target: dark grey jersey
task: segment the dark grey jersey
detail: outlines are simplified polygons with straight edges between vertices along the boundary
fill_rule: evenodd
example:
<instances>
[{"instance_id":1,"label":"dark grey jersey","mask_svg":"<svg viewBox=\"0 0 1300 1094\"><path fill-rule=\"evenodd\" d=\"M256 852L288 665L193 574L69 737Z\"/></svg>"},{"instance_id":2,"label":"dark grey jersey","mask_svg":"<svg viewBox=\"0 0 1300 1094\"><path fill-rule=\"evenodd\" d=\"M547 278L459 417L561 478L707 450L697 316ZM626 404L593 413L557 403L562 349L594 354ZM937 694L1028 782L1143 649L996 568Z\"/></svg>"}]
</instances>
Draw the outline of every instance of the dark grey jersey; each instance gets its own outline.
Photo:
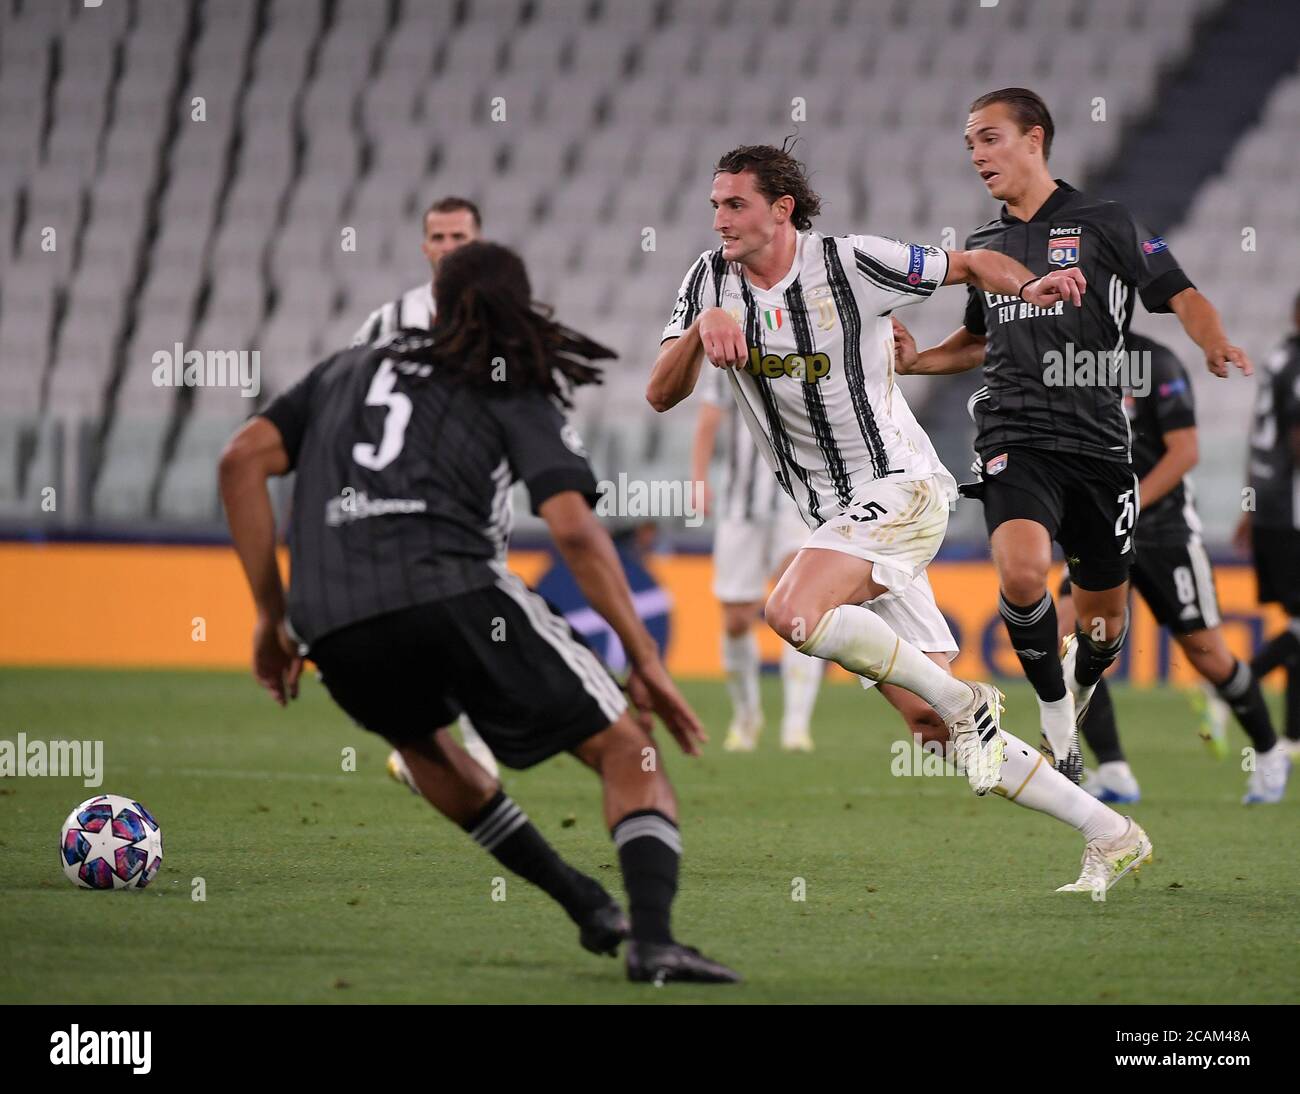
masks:
<instances>
[{"instance_id":1,"label":"dark grey jersey","mask_svg":"<svg viewBox=\"0 0 1300 1094\"><path fill-rule=\"evenodd\" d=\"M1250 455L1250 484L1255 493L1254 524L1263 527L1300 529L1300 465L1293 457L1290 434L1300 427L1300 333L1290 337L1266 356L1257 375L1257 394Z\"/></svg>"},{"instance_id":2,"label":"dark grey jersey","mask_svg":"<svg viewBox=\"0 0 1300 1094\"><path fill-rule=\"evenodd\" d=\"M968 249L992 249L1011 256L1039 276L1068 267L1080 267L1089 283L1081 309L1063 302L1044 310L1017 299L970 288L965 316L966 329L987 339L983 387L972 397L971 407L978 431L976 449L980 452L1016 445L1122 461L1129 460L1129 430L1122 404L1122 376L1111 367L1123 350L1137 295L1150 312L1169 311L1168 299L1192 285L1160 238L1143 228L1121 204L1091 198L1057 179L1057 188L1028 223L1011 216L1004 206L1002 216L976 230L965 242Z\"/></svg>"},{"instance_id":3,"label":"dark grey jersey","mask_svg":"<svg viewBox=\"0 0 1300 1094\"><path fill-rule=\"evenodd\" d=\"M525 482L534 512L549 496L574 489L595 503L596 484L578 436L552 400L536 390L493 390L438 376L429 366L397 361L383 345L348 349L323 362L261 412L278 428L296 474L289 537L291 556L289 619L296 633L306 642L363 619L492 585L497 577L490 564L504 557L510 530L510 490L516 480Z\"/></svg>"}]
</instances>

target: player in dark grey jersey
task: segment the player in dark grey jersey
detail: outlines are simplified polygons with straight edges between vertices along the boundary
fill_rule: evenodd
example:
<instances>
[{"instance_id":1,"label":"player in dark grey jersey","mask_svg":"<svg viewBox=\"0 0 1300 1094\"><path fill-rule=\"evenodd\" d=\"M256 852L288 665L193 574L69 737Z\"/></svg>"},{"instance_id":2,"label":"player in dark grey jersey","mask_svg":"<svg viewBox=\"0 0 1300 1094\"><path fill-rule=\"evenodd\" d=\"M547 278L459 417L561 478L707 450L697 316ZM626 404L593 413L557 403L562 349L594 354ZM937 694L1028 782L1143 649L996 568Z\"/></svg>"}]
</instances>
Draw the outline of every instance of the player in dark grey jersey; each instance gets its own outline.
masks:
<instances>
[{"instance_id":1,"label":"player in dark grey jersey","mask_svg":"<svg viewBox=\"0 0 1300 1094\"><path fill-rule=\"evenodd\" d=\"M1190 473L1198 461L1196 417L1190 377L1174 353L1163 344L1130 331L1125 342L1134 365L1123 398L1132 429L1133 472L1139 477L1143 505L1134 533L1136 553L1132 571L1132 582L1159 624L1168 629L1195 669L1235 715L1251 742L1255 754L1244 801L1248 804L1281 802L1290 770L1290 755L1279 743L1258 681L1249 664L1235 659L1223 637L1212 569L1201 538ZM1081 724L1082 733L1099 764L1085 788L1107 803L1138 802L1141 791L1121 748L1113 705L1105 678L1099 680ZM1059 617L1062 634L1073 630L1075 619L1068 576L1060 589Z\"/></svg>"},{"instance_id":2,"label":"player in dark grey jersey","mask_svg":"<svg viewBox=\"0 0 1300 1094\"><path fill-rule=\"evenodd\" d=\"M1227 376L1230 366L1251 372L1245 353L1229 342L1214 308L1181 271L1163 240L1145 229L1121 205L1089 197L1050 175L1046 165L1055 126L1041 97L1021 87L987 93L973 102L965 133L973 164L991 195L1006 202L999 218L972 234L967 246L1002 251L1040 275L1061 269L1081 269L1090 287L1080 307L1033 308L1017 298L972 291L963 326L939 346L920 354L904 329L898 339L899 372L942 374L983 365L986 386L972 398L979 481L962 489L965 495L981 498L1000 584L1000 609L1017 655L1038 697L1046 750L1058 768L1077 781L1083 772L1076 725L1102 673L1120 652L1127 629L1128 576L1140 498L1129 460L1127 425L1121 400L1125 337L1137 295L1150 311L1174 311L1216 375ZM1058 661L1056 612L1047 584L1054 538L1068 558L1079 622Z\"/></svg>"},{"instance_id":3,"label":"player in dark grey jersey","mask_svg":"<svg viewBox=\"0 0 1300 1094\"><path fill-rule=\"evenodd\" d=\"M1300 294L1293 304L1293 332L1266 357L1259 378L1251 442L1249 483L1254 512L1247 506L1235 537L1238 546L1253 553L1260 603L1279 603L1289 618L1286 628L1261 649L1251 664L1260 677L1282 666L1286 671L1286 743L1293 756L1300 756Z\"/></svg>"},{"instance_id":4,"label":"player in dark grey jersey","mask_svg":"<svg viewBox=\"0 0 1300 1094\"><path fill-rule=\"evenodd\" d=\"M350 345L374 345L390 337L399 329L428 329L432 327L435 313L433 277L442 258L457 248L480 238L482 227L482 214L475 202L449 194L432 202L421 217L421 251L430 266L431 280L409 290L396 299L374 310L354 335ZM462 716L459 722L464 747L494 778L499 772L494 756L466 716ZM418 794L418 790L398 751L393 749L385 761L389 775Z\"/></svg>"},{"instance_id":5,"label":"player in dark grey jersey","mask_svg":"<svg viewBox=\"0 0 1300 1094\"><path fill-rule=\"evenodd\" d=\"M703 728L662 665L655 642L638 618L617 553L590 509L598 490L580 441L560 411L570 387L600 379L593 361L611 352L534 311L525 267L513 252L493 244L471 243L441 261L436 279L437 318L432 332L406 331L380 346L349 349L324 362L239 431L221 458L220 481L230 529L259 611L253 658L255 676L282 703L295 695L303 655L316 662L330 696L358 723L399 748L420 792L508 868L549 893L579 926L584 947L612 955L629 930L627 918L601 885L566 864L495 781L458 746L445 728L465 711L502 764L527 768L568 750L598 773L631 907L627 970L631 980L731 982L736 974L673 940L669 927L681 848L675 797L649 736L650 710L657 714L685 752L697 755ZM504 566L511 484L521 479L585 597L619 635L632 667L627 688L641 716L634 719L617 684L566 623ZM290 534L292 576L287 601L278 571L267 478L296 471Z\"/></svg>"}]
</instances>

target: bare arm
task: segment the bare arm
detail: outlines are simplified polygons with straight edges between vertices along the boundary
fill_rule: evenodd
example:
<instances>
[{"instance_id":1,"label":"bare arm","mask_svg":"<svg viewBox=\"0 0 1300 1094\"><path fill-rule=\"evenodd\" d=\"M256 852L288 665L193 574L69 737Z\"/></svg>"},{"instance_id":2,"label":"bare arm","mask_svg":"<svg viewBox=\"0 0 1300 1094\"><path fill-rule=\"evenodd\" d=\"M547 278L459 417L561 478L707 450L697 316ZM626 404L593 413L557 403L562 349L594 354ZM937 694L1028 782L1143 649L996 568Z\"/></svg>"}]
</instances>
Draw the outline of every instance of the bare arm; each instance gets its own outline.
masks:
<instances>
[{"instance_id":1,"label":"bare arm","mask_svg":"<svg viewBox=\"0 0 1300 1094\"><path fill-rule=\"evenodd\" d=\"M243 426L228 443L219 462L219 487L232 538L256 605L257 621L254 636L253 670L256 677L282 706L288 698L296 698L302 663L285 629L286 599L277 560L274 518L267 483L268 478L289 471L289 460L279 431L267 418L255 417Z\"/></svg>"},{"instance_id":2,"label":"bare arm","mask_svg":"<svg viewBox=\"0 0 1300 1094\"><path fill-rule=\"evenodd\" d=\"M980 366L984 360L986 339L969 331L963 326L952 333L938 345L919 353L912 335L902 323L893 319L895 342L895 371L901 375L943 375L964 372Z\"/></svg>"},{"instance_id":3,"label":"bare arm","mask_svg":"<svg viewBox=\"0 0 1300 1094\"><path fill-rule=\"evenodd\" d=\"M665 412L689 396L697 383L704 355L699 329L701 316L695 320L682 336L665 342L660 348L646 392L647 401L659 413Z\"/></svg>"},{"instance_id":4,"label":"bare arm","mask_svg":"<svg viewBox=\"0 0 1300 1094\"><path fill-rule=\"evenodd\" d=\"M1198 461L1197 427L1191 426L1169 431L1162 435L1166 450L1164 454L1141 481L1139 485L1141 503L1144 508L1161 499L1178 486L1184 475L1194 468Z\"/></svg>"},{"instance_id":5,"label":"bare arm","mask_svg":"<svg viewBox=\"0 0 1300 1094\"><path fill-rule=\"evenodd\" d=\"M1230 343L1222 325L1218 312L1209 300L1195 288L1185 288L1168 300L1169 306L1179 319L1186 333L1203 350L1209 372L1223 379L1229 375L1230 365L1234 366L1247 376L1253 375L1253 366L1244 350Z\"/></svg>"},{"instance_id":6,"label":"bare arm","mask_svg":"<svg viewBox=\"0 0 1300 1094\"><path fill-rule=\"evenodd\" d=\"M699 755L699 744L707 739L700 721L676 688L661 661L656 644L638 616L619 556L607 532L595 517L585 499L576 491L561 491L542 502L538 512L545 521L556 546L588 603L615 630L634 670L628 687L634 698L643 686L648 692L649 703L687 754Z\"/></svg>"}]
</instances>

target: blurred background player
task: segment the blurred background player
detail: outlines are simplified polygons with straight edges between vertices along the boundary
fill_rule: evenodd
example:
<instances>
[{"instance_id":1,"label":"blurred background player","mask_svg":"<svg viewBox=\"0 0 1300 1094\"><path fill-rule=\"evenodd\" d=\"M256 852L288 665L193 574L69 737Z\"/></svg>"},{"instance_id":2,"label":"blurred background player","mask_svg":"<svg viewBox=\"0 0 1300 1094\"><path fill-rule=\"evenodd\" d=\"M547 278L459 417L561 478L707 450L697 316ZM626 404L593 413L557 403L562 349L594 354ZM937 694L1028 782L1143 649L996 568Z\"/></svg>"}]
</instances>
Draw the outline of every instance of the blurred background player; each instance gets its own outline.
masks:
<instances>
[{"instance_id":1,"label":"blurred background player","mask_svg":"<svg viewBox=\"0 0 1300 1094\"><path fill-rule=\"evenodd\" d=\"M432 333L402 332L381 347L358 346L329 358L247 423L228 444L220 465L221 490L231 533L259 612L254 639L254 674L281 704L294 697L304 655L316 663L330 696L361 726L388 739L401 753L422 795L506 867L555 898L580 928L580 943L593 952L614 954L629 928L622 911L600 884L565 863L502 788L451 739L446 727L468 710L502 762L521 770L567 750L596 772L604 785L604 811L630 900L629 980L731 982L736 974L673 940L669 926L681 848L675 796L660 763L645 764L653 709L687 754L697 755L703 729L662 665L655 643L637 617L614 546L590 508L598 496L595 476L563 412L569 388L599 381L601 371L590 363L613 352L535 312L527 272L515 253L495 244L472 243L441 263L434 284L441 313ZM627 688L641 715L634 720L616 683L556 613L501 562L501 539L509 538L500 503L516 480L525 482L533 509L541 516L588 600L618 633L632 666ZM276 558L275 530L267 479L296 470L290 541L292 569L287 605ZM502 355L513 363L505 378L494 375L493 361Z\"/></svg>"},{"instance_id":2,"label":"blurred background player","mask_svg":"<svg viewBox=\"0 0 1300 1094\"><path fill-rule=\"evenodd\" d=\"M1266 357L1259 379L1250 449L1249 482L1254 498L1254 510L1244 512L1234 538L1238 546L1252 552L1260 604L1278 603L1289 617L1286 628L1261 648L1251 665L1260 678L1279 667L1285 668L1285 745L1293 756L1300 756L1300 294L1293 302L1293 332Z\"/></svg>"},{"instance_id":3,"label":"blurred background player","mask_svg":"<svg viewBox=\"0 0 1300 1094\"><path fill-rule=\"evenodd\" d=\"M351 344L355 346L373 345L388 338L400 329L431 329L436 312L433 283L440 260L460 246L480 238L482 225L481 214L476 204L462 197L446 196L430 204L422 219L422 251L429 263L431 275L430 280L407 291L400 297L374 310L354 335ZM460 719L460 729L466 751L495 778L500 772L489 748L466 717ZM405 784L414 792L418 792L398 750L392 750L386 761L387 770L392 777Z\"/></svg>"},{"instance_id":4,"label":"blurred background player","mask_svg":"<svg viewBox=\"0 0 1300 1094\"><path fill-rule=\"evenodd\" d=\"M830 236L811 229L821 206L802 165L784 148L744 145L723 156L715 168L710 199L721 247L702 253L685 275L647 389L647 400L662 413L691 395L705 360L722 370L753 440L812 531L765 604L765 619L785 641L892 691L887 697L915 729L948 740L975 793L995 793L1075 827L1085 838L1081 874L1058 891L1102 893L1152 857L1152 845L1142 827L1093 798L1049 765L1042 753L999 728L1000 694L986 682L969 683L953 676L947 665L958 649L925 572L942 542L957 487L893 382L894 346L889 313L927 298L942 284L966 283L1039 307L1081 303L1083 277L1066 269L1035 278L1016 259L988 250L953 252L876 236Z\"/></svg>"},{"instance_id":5,"label":"blurred background player","mask_svg":"<svg viewBox=\"0 0 1300 1094\"><path fill-rule=\"evenodd\" d=\"M429 263L431 274L430 281L412 288L396 299L374 310L355 334L352 346L373 344L404 328L429 329L432 325L436 310L432 284L440 260L457 248L481 237L482 222L479 208L470 200L455 196L446 196L432 203L425 212L422 221L422 251Z\"/></svg>"},{"instance_id":6,"label":"blurred background player","mask_svg":"<svg viewBox=\"0 0 1300 1094\"><path fill-rule=\"evenodd\" d=\"M716 519L713 549L713 592L723 607L723 660L733 717L723 747L729 751L753 751L764 724L760 690L760 653L755 627L760 621L770 582L779 578L808 536L809 529L766 465L739 416L724 370L711 370L698 387L704 401L698 415L692 451L692 482L702 484L704 512ZM789 751L812 751L811 720L825 665L785 642L780 659L783 705L780 746ZM716 494L709 487L709 470L720 429L726 453L721 488Z\"/></svg>"},{"instance_id":7,"label":"blurred background player","mask_svg":"<svg viewBox=\"0 0 1300 1094\"><path fill-rule=\"evenodd\" d=\"M1101 675L1120 653L1128 630L1128 576L1133 557L1133 531L1140 503L1129 451L1129 428L1117 382L1049 378L1050 353L1061 361L1090 360L1098 368L1123 346L1137 296L1149 312L1174 312L1216 376L1227 376L1230 364L1250 374L1246 353L1228 341L1215 309L1184 274L1163 240L1143 227L1121 204L1086 196L1047 171L1055 125L1042 98L1027 88L1011 87L983 94L971 103L965 134L972 164L990 195L1004 202L1000 217L977 229L966 241L969 249L990 249L1021 258L1036 275L1064 269L1082 270L1090 288L1081 309L1028 307L1012 295L970 289L964 324L938 346L917 356L907 337L899 370L914 373L960 372L983 363L985 384L969 401L978 432L975 442L977 482L963 485L962 494L980 499L1000 585L999 610L1020 663L1038 698L1044 745L1057 768L1075 783L1083 776L1077 724ZM1058 621L1048 581L1054 539L1068 558L1078 622L1057 658Z\"/></svg>"},{"instance_id":8,"label":"blurred background player","mask_svg":"<svg viewBox=\"0 0 1300 1094\"><path fill-rule=\"evenodd\" d=\"M1177 356L1161 343L1130 331L1124 340L1130 363L1124 404L1131 423L1133 470L1140 480L1141 510L1134 533L1136 555L1131 574L1132 583L1160 625L1168 629L1195 669L1236 716L1255 751L1255 764L1249 775L1245 804L1281 802L1290 770L1290 756L1280 747L1261 688L1250 664L1235 659L1223 637L1212 568L1201 539L1201 523L1196 510L1190 473L1198 462L1198 438L1191 380ZM1104 675L1098 683L1080 725L1083 737L1096 756L1098 767L1085 782L1085 789L1107 802L1132 803L1140 799L1140 789L1120 746L1113 702ZM1075 619L1068 575L1061 587L1058 614L1062 636L1074 630Z\"/></svg>"}]
</instances>

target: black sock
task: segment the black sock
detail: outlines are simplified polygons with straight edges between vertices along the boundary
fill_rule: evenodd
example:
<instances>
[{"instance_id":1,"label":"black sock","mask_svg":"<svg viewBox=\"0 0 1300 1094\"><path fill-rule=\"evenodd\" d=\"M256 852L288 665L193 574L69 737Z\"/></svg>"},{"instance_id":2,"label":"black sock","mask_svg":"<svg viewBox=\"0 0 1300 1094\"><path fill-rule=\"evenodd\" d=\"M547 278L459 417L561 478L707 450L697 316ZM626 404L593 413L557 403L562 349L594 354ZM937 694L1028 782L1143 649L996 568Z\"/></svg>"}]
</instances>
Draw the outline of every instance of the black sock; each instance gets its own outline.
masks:
<instances>
[{"instance_id":1,"label":"black sock","mask_svg":"<svg viewBox=\"0 0 1300 1094\"><path fill-rule=\"evenodd\" d=\"M509 870L540 888L558 902L576 923L586 912L610 902L609 894L593 879L570 867L551 846L512 799L500 790L475 817L463 826L475 840Z\"/></svg>"},{"instance_id":2,"label":"black sock","mask_svg":"<svg viewBox=\"0 0 1300 1094\"><path fill-rule=\"evenodd\" d=\"M1288 669L1286 682L1285 697L1285 732L1288 739L1292 741L1300 741L1300 666Z\"/></svg>"},{"instance_id":3,"label":"black sock","mask_svg":"<svg viewBox=\"0 0 1300 1094\"><path fill-rule=\"evenodd\" d=\"M663 943L671 942L670 911L676 893L681 844L680 832L674 822L657 810L642 810L628 814L614 826L611 833L618 850L620 864L629 901L632 937L639 941Z\"/></svg>"},{"instance_id":4,"label":"black sock","mask_svg":"<svg viewBox=\"0 0 1300 1094\"><path fill-rule=\"evenodd\" d=\"M1261 688L1249 664L1235 660L1233 670L1224 682L1216 686L1216 693L1231 709L1252 743L1257 753L1268 752L1278 741Z\"/></svg>"},{"instance_id":5,"label":"black sock","mask_svg":"<svg viewBox=\"0 0 1300 1094\"><path fill-rule=\"evenodd\" d=\"M1300 665L1300 624L1300 620L1292 620L1288 627L1268 641L1252 658L1250 666L1255 677L1262 678L1277 668L1284 665L1290 668Z\"/></svg>"},{"instance_id":6,"label":"black sock","mask_svg":"<svg viewBox=\"0 0 1300 1094\"><path fill-rule=\"evenodd\" d=\"M1117 723L1112 698L1106 681L1103 677L1098 682L1092 694L1081 729L1082 736L1095 755L1098 763L1123 762L1125 758L1119 741Z\"/></svg>"},{"instance_id":7,"label":"black sock","mask_svg":"<svg viewBox=\"0 0 1300 1094\"><path fill-rule=\"evenodd\" d=\"M1085 687L1097 683L1106 669L1116 660L1122 648L1128 632L1129 619L1126 611L1124 624L1119 634L1112 641L1105 643L1095 641L1089 632L1082 629L1076 621L1075 633L1078 646L1075 662L1075 675L1077 682Z\"/></svg>"},{"instance_id":8,"label":"black sock","mask_svg":"<svg viewBox=\"0 0 1300 1094\"><path fill-rule=\"evenodd\" d=\"M1038 604L1022 607L1013 604L1000 594L999 609L1009 636L1026 676L1039 698L1045 701L1055 701L1064 697L1066 690L1060 659L1057 653L1057 619L1054 602L1049 591Z\"/></svg>"}]
</instances>

